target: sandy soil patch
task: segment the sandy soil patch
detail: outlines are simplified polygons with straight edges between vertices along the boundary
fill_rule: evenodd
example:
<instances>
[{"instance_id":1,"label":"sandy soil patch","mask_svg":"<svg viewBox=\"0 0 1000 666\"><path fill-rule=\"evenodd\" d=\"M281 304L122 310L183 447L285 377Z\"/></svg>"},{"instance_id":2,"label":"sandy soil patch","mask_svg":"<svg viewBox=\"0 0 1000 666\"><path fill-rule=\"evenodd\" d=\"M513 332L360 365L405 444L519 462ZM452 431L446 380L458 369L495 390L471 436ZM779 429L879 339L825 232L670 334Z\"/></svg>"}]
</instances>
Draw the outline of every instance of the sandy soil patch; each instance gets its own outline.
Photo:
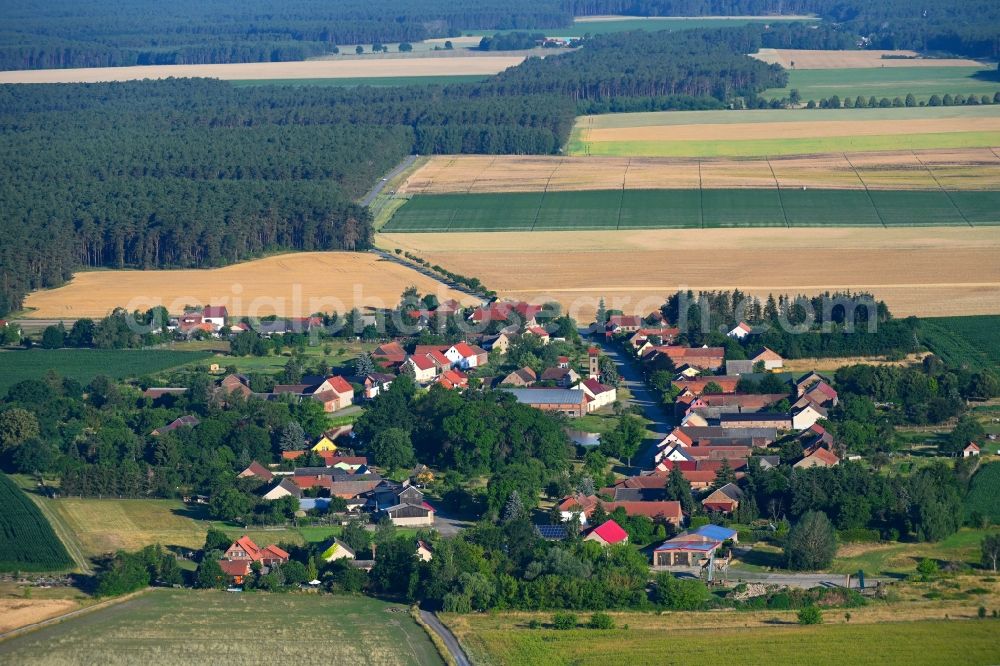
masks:
<instances>
[{"instance_id":1,"label":"sandy soil patch","mask_svg":"<svg viewBox=\"0 0 1000 666\"><path fill-rule=\"evenodd\" d=\"M878 50L850 51L781 49L761 48L753 57L768 63L777 64L786 69L806 70L823 69L902 67L980 66L983 64L974 60L958 58L943 59L923 58L913 51L899 50L892 51Z\"/></svg>"},{"instance_id":2,"label":"sandy soil patch","mask_svg":"<svg viewBox=\"0 0 1000 666\"><path fill-rule=\"evenodd\" d=\"M881 357L869 357L865 356L857 357L827 358L805 358L789 360L785 359L783 370L787 372L803 372L813 370L821 372L832 372L842 367L859 364L882 366L906 366L921 362L926 353L909 355L901 361L889 361ZM860 554L860 552L848 552L848 549L859 544L849 544L840 548L841 556L848 557Z\"/></svg>"},{"instance_id":3,"label":"sandy soil patch","mask_svg":"<svg viewBox=\"0 0 1000 666\"><path fill-rule=\"evenodd\" d=\"M70 83L120 81L142 79L161 79L171 77L202 77L236 80L391 77L469 75L491 75L522 63L524 55L514 56L442 57L415 57L380 59L315 60L288 62L145 66L11 71L0 72L0 83Z\"/></svg>"},{"instance_id":4,"label":"sandy soil patch","mask_svg":"<svg viewBox=\"0 0 1000 666\"><path fill-rule=\"evenodd\" d=\"M799 121L764 123L698 124L665 126L661 125L624 128L586 130L585 140L590 143L648 141L717 141L726 140L737 141L771 139L807 139L829 137L881 136L907 134L932 134L962 132L979 132L1000 131L1000 118L941 119L814 121Z\"/></svg>"},{"instance_id":5,"label":"sandy soil patch","mask_svg":"<svg viewBox=\"0 0 1000 666\"><path fill-rule=\"evenodd\" d=\"M1000 313L1000 233L994 228L926 228L732 229L565 232L410 234L382 234L378 242L386 248L404 248L458 273L475 275L491 288L509 296L541 300L557 300L583 321L592 316L601 296L627 310L646 312L659 305L667 294L679 289L741 289L762 297L770 293L816 293L830 289L869 290L886 301L898 316Z\"/></svg>"},{"instance_id":6,"label":"sandy soil patch","mask_svg":"<svg viewBox=\"0 0 1000 666\"><path fill-rule=\"evenodd\" d=\"M128 271L100 271L79 273L67 286L29 294L25 307L38 309L31 316L39 318L102 317L117 306L143 309L162 304L171 312L181 311L185 305L226 305L233 316L305 316L318 311L346 312L352 308L391 306L397 304L402 291L411 284L422 291L471 303L476 300L459 292L441 287L437 282L413 270L368 253L314 252L280 255L218 269Z\"/></svg>"},{"instance_id":7,"label":"sandy soil patch","mask_svg":"<svg viewBox=\"0 0 1000 666\"><path fill-rule=\"evenodd\" d=\"M794 188L860 189L866 186L872 189L936 189L939 185L952 189L1000 189L1000 156L988 149L908 151L853 154L849 159L842 153L741 160L720 158L709 159L524 156L433 156L398 188L399 193L420 194L554 191L572 191L594 189L657 189L773 187Z\"/></svg>"},{"instance_id":8,"label":"sandy soil patch","mask_svg":"<svg viewBox=\"0 0 1000 666\"><path fill-rule=\"evenodd\" d=\"M74 610L80 606L79 602L69 599L35 599L13 598L0 598L0 634L54 617Z\"/></svg>"}]
</instances>

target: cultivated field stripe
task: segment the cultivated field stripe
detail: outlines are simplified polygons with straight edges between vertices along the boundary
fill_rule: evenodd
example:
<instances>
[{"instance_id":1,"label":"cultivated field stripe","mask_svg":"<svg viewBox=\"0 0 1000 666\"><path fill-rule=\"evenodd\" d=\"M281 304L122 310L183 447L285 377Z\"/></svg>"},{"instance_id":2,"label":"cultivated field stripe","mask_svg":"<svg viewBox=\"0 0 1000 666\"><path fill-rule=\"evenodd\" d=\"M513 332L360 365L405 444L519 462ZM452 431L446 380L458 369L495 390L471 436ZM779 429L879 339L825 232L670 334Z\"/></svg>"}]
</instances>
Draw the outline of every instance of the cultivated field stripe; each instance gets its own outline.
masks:
<instances>
[{"instance_id":1,"label":"cultivated field stripe","mask_svg":"<svg viewBox=\"0 0 1000 666\"><path fill-rule=\"evenodd\" d=\"M779 203L780 204L786 227L790 227L791 226L787 212L782 198L781 187L770 160L765 157L767 163L775 183L775 187L777 191Z\"/></svg>"},{"instance_id":2,"label":"cultivated field stripe","mask_svg":"<svg viewBox=\"0 0 1000 666\"><path fill-rule=\"evenodd\" d=\"M620 229L621 225L622 209L624 205L624 198L626 189L625 184L627 177L629 167L631 164L631 158L629 158L624 170L623 175L621 193L621 197L619 201L618 215L617 220L616 229Z\"/></svg>"},{"instance_id":3,"label":"cultivated field stripe","mask_svg":"<svg viewBox=\"0 0 1000 666\"><path fill-rule=\"evenodd\" d=\"M931 177L941 190L945 194L952 205L965 222L971 227L973 226L962 210L958 207L953 198L946 188L944 188L932 170L922 161L917 153L913 152L914 157L928 172Z\"/></svg>"}]
</instances>

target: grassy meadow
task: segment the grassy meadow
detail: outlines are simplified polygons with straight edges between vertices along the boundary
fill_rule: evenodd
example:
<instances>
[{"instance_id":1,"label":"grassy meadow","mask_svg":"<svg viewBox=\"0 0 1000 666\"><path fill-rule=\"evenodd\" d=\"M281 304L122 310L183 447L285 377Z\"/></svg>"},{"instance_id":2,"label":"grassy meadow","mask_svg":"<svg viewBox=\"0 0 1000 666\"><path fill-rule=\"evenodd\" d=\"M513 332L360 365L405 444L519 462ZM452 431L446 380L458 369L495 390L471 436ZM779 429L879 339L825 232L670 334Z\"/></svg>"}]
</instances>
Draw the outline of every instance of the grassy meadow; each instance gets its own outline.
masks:
<instances>
[{"instance_id":1,"label":"grassy meadow","mask_svg":"<svg viewBox=\"0 0 1000 666\"><path fill-rule=\"evenodd\" d=\"M839 69L789 70L788 87L769 89L762 94L767 99L787 98L792 89L797 89L803 101L818 100L836 95L842 99L863 96L866 100L873 96L880 100L885 97L891 100L897 97L903 98L912 93L918 102L928 100L934 93L942 97L946 94L987 95L991 98L1000 90L1000 81L995 70L986 70L976 67L902 67Z\"/></svg>"},{"instance_id":2,"label":"grassy meadow","mask_svg":"<svg viewBox=\"0 0 1000 666\"><path fill-rule=\"evenodd\" d=\"M97 375L105 375L115 379L133 378L152 374L193 362L201 361L210 357L209 352L157 350L109 350L75 349L51 350L33 349L0 351L0 366L5 370L0 375L0 391L4 391L21 380L41 378L51 369L63 377L74 379L84 384L88 383Z\"/></svg>"},{"instance_id":3,"label":"grassy meadow","mask_svg":"<svg viewBox=\"0 0 1000 666\"><path fill-rule=\"evenodd\" d=\"M921 341L950 365L960 366L964 365L974 370L1000 367L1000 315L984 315L980 316L923 318L921 325Z\"/></svg>"},{"instance_id":4,"label":"grassy meadow","mask_svg":"<svg viewBox=\"0 0 1000 666\"><path fill-rule=\"evenodd\" d=\"M630 627L599 631L584 629L567 630L529 629L523 621L501 616L448 616L448 624L458 636L473 662L485 666L513 666L602 665L608 663L610 649L615 655L627 655L627 662L635 666L674 664L714 666L721 663L768 664L808 664L812 666L851 664L871 664L907 666L956 663L971 665L1000 662L1000 644L996 640L997 620L954 621L882 622L875 624L852 624L843 622L841 611L827 611L827 624L804 627L796 625L793 613L771 613L773 620L744 626L726 626L727 619L736 623L743 614L735 614L725 619L715 614L721 626L690 630L686 614L673 614L669 617L623 613L615 615L618 627L627 623ZM538 613L537 617L546 623L551 616ZM956 650L960 642L961 658L956 662ZM579 615L584 622L590 615ZM595 649L598 644L609 649Z\"/></svg>"},{"instance_id":5,"label":"grassy meadow","mask_svg":"<svg viewBox=\"0 0 1000 666\"><path fill-rule=\"evenodd\" d=\"M993 524L1000 523L1000 462L993 462L985 465L977 471L971 482L969 492L965 500L965 508L966 516L970 517L975 512L988 517Z\"/></svg>"},{"instance_id":6,"label":"grassy meadow","mask_svg":"<svg viewBox=\"0 0 1000 666\"><path fill-rule=\"evenodd\" d=\"M369 598L298 594L262 594L156 589L123 602L0 643L0 661L7 663L98 663L110 665L144 663L181 664L208 663L250 664L264 662L313 663L320 657L329 663L389 666L435 666L444 663L424 630L412 620L406 607Z\"/></svg>"},{"instance_id":7,"label":"grassy meadow","mask_svg":"<svg viewBox=\"0 0 1000 666\"><path fill-rule=\"evenodd\" d=\"M945 191L908 191L789 189L733 189L609 190L413 195L381 230L389 232L597 230L608 229L852 226L922 226L1000 224L1000 192L963 192L960 199Z\"/></svg>"}]
</instances>

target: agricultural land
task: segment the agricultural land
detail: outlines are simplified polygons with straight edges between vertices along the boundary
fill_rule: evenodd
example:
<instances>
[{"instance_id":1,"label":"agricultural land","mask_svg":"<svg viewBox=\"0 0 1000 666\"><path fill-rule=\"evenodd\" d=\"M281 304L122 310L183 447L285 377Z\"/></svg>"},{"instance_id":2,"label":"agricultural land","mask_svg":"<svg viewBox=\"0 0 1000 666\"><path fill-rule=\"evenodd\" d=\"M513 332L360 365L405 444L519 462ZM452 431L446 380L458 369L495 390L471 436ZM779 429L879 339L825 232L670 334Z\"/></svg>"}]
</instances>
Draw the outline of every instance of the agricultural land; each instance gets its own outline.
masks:
<instances>
[{"instance_id":1,"label":"agricultural land","mask_svg":"<svg viewBox=\"0 0 1000 666\"><path fill-rule=\"evenodd\" d=\"M737 287L765 297L770 292L812 293L830 289L866 289L878 294L898 316L934 316L996 313L1000 308L1000 265L996 260L1000 239L994 228L880 228L651 230L505 233L486 236L473 233L380 234L378 242L387 249L400 248L461 274L474 274L503 296L562 302L578 321L589 321L601 295L611 304L617 298L643 312L660 306L664 295L683 288L717 290Z\"/></svg>"},{"instance_id":2,"label":"agricultural land","mask_svg":"<svg viewBox=\"0 0 1000 666\"><path fill-rule=\"evenodd\" d=\"M5 391L11 386L22 380L41 377L48 370L57 371L60 376L78 381L84 385L98 375L105 375L113 379L137 378L208 358L209 354L200 351L63 349L54 350L33 349L29 350L0 350L0 363L5 371L0 376L0 391Z\"/></svg>"},{"instance_id":3,"label":"agricultural land","mask_svg":"<svg viewBox=\"0 0 1000 666\"><path fill-rule=\"evenodd\" d=\"M56 571L68 568L72 564L66 550L39 509L7 475L0 473L0 553L0 571Z\"/></svg>"},{"instance_id":4,"label":"agricultural land","mask_svg":"<svg viewBox=\"0 0 1000 666\"><path fill-rule=\"evenodd\" d=\"M565 631L527 628L528 617L475 615L449 617L448 622L476 663L492 666L606 664L607 655L593 648L595 639L615 646L616 650L628 655L629 662L637 665L672 664L716 664L727 656L748 663L806 663L831 666L846 663L873 663L897 665L950 663L954 659L956 637L961 636L963 664L994 664L1000 655L991 621L939 621L859 623L853 617L849 624L838 618L837 623L810 627L793 626L794 614L769 612L757 614L741 613L731 619L741 624L721 629L719 613L711 613L713 624L703 629L686 629L698 623L697 614L657 616L653 615L615 614L619 626L627 624L628 628L599 631L581 629Z\"/></svg>"},{"instance_id":5,"label":"agricultural land","mask_svg":"<svg viewBox=\"0 0 1000 666\"><path fill-rule=\"evenodd\" d=\"M407 607L363 597L340 597L335 600L315 595L236 595L219 591L153 590L130 600L0 643L0 660L10 663L82 663L129 664L154 661L171 664L216 662L245 663L257 662L263 654L274 659L304 661L321 654L334 663L425 666L444 663L423 629L410 618Z\"/></svg>"},{"instance_id":6,"label":"agricultural land","mask_svg":"<svg viewBox=\"0 0 1000 666\"><path fill-rule=\"evenodd\" d=\"M786 87L767 90L762 95L769 99L787 98L792 89L798 90L802 100L820 100L836 95L842 99L860 96L892 99L912 94L917 102L927 102L932 95L957 94L993 97L1000 89L1000 80L995 69L984 70L982 66L927 66L915 67L893 67L850 70L838 69L793 70L789 72L789 82ZM936 61L922 61L932 63Z\"/></svg>"},{"instance_id":7,"label":"agricultural land","mask_svg":"<svg viewBox=\"0 0 1000 666\"><path fill-rule=\"evenodd\" d=\"M631 157L703 157L726 156L744 157L839 152L858 152L947 148L996 147L1000 142L1000 105L970 107L925 107L878 109L811 109L698 112L660 112L583 116L578 118L567 148L568 154Z\"/></svg>"},{"instance_id":8,"label":"agricultural land","mask_svg":"<svg viewBox=\"0 0 1000 666\"><path fill-rule=\"evenodd\" d=\"M1000 366L1000 316L982 316L929 318L922 321L922 337L934 353L951 365L968 367L974 369L996 368Z\"/></svg>"},{"instance_id":9,"label":"agricultural land","mask_svg":"<svg viewBox=\"0 0 1000 666\"><path fill-rule=\"evenodd\" d=\"M815 21L814 17L793 15L777 17L743 16L659 17L640 17L609 15L577 17L571 26L564 28L549 28L530 31L544 33L549 37L569 39L593 35L641 30L648 31L674 31L704 28L721 28L742 26L753 23L768 23L802 21ZM468 30L462 32L466 35L476 36L507 32L512 30ZM457 46L463 38L456 38L453 42ZM479 39L464 42L478 44ZM430 42L443 42L445 39L437 39Z\"/></svg>"},{"instance_id":10,"label":"agricultural land","mask_svg":"<svg viewBox=\"0 0 1000 666\"><path fill-rule=\"evenodd\" d=\"M316 79L331 78L347 79L389 77L467 76L496 74L523 61L524 56L485 55L474 57L429 57L350 59L322 59L305 61L283 62L145 66L11 71L0 72L0 83L85 83L180 77L202 77L232 80Z\"/></svg>"},{"instance_id":11,"label":"agricultural land","mask_svg":"<svg viewBox=\"0 0 1000 666\"><path fill-rule=\"evenodd\" d=\"M964 58L932 58L922 56L915 51L903 50L879 50L875 49L855 50L818 50L762 48L752 56L767 63L776 64L787 70L835 70L911 68L926 67L936 68L953 67L973 67L981 70L986 67L983 63ZM853 71L845 76L857 76Z\"/></svg>"},{"instance_id":12,"label":"agricultural land","mask_svg":"<svg viewBox=\"0 0 1000 666\"><path fill-rule=\"evenodd\" d=\"M156 271L99 271L78 273L68 285L56 289L36 292L27 299L26 305L34 318L70 318L106 316L115 307L124 306L131 310L148 308L161 303L173 312L186 305L225 304L233 316L266 316L274 314L287 317L306 316L318 311L348 312L355 307L394 305L404 289L412 285L424 292L437 292L441 285L432 279L398 264L381 260L371 253L308 252L274 256L218 269ZM441 298L454 298L464 302L475 301L464 294L442 288Z\"/></svg>"}]
</instances>

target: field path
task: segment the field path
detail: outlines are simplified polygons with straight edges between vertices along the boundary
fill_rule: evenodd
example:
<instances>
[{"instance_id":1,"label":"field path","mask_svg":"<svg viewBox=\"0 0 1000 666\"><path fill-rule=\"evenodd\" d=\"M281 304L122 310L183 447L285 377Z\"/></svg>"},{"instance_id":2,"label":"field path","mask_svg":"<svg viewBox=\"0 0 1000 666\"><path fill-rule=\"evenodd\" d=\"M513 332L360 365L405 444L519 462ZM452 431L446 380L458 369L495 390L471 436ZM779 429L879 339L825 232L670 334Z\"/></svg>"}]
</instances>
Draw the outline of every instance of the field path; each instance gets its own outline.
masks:
<instances>
[{"instance_id":1,"label":"field path","mask_svg":"<svg viewBox=\"0 0 1000 666\"><path fill-rule=\"evenodd\" d=\"M424 610L419 610L421 619L441 638L455 662L457 666L471 666L471 663L452 632L440 621L435 613Z\"/></svg>"},{"instance_id":2,"label":"field path","mask_svg":"<svg viewBox=\"0 0 1000 666\"><path fill-rule=\"evenodd\" d=\"M68 553L83 574L91 575L93 570L89 561L85 555L79 542L72 531L57 513L53 511L46 500L37 496L35 492L24 490L25 494L37 505L65 547Z\"/></svg>"}]
</instances>

